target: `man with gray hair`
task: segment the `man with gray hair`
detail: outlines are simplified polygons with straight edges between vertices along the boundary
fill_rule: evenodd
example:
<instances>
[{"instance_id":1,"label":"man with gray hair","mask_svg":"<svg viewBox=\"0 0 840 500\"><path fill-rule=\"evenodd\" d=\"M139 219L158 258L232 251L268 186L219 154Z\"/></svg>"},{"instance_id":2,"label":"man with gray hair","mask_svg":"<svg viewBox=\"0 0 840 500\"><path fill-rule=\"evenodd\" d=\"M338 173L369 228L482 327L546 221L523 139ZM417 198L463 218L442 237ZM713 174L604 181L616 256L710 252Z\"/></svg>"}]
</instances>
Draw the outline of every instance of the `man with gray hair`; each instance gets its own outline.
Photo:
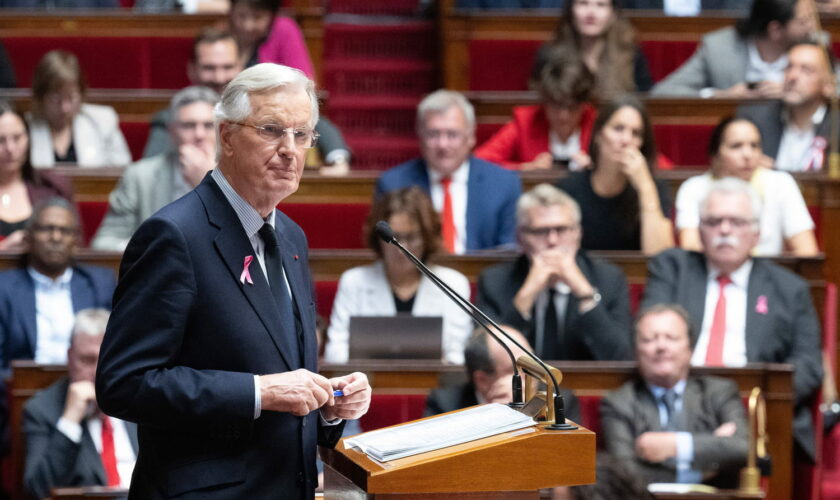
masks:
<instances>
[{"instance_id":1,"label":"man with gray hair","mask_svg":"<svg viewBox=\"0 0 840 500\"><path fill-rule=\"evenodd\" d=\"M475 143L475 114L472 106L461 93L447 90L439 90L423 98L417 108L417 131L420 143L421 156L394 167L382 174L377 183L375 198L386 192L418 184L431 196L435 209L441 214L442 247L451 253L461 254L470 251L512 244L514 240L514 214L516 201L521 191L520 179L517 174L470 155Z\"/></svg>"},{"instance_id":2,"label":"man with gray hair","mask_svg":"<svg viewBox=\"0 0 840 500\"><path fill-rule=\"evenodd\" d=\"M164 206L192 190L215 165L216 141L214 126L213 108L220 98L210 87L190 86L173 95L170 105L172 120L168 123L172 147L165 153L141 160L127 167L115 190L110 194L108 211L91 243L91 247L102 250L123 251L134 232L145 219Z\"/></svg>"},{"instance_id":3,"label":"man with gray hair","mask_svg":"<svg viewBox=\"0 0 840 500\"><path fill-rule=\"evenodd\" d=\"M632 358L629 294L625 276L618 267L581 251L580 207L569 195L548 184L541 184L521 196L517 205L516 230L518 242L524 253L515 260L488 268L480 275L478 287L478 305L490 316L523 332L540 357L553 360L619 360Z\"/></svg>"},{"instance_id":4,"label":"man with gray hair","mask_svg":"<svg viewBox=\"0 0 840 500\"><path fill-rule=\"evenodd\" d=\"M241 72L228 84L215 110L219 142L218 166L192 191L151 216L135 232L124 253L114 307L102 347L96 379L97 400L105 413L138 423L140 449L129 496L146 499L181 498L312 498L317 480L315 461L316 444L333 447L342 434L343 420L360 418L370 405L371 387L361 372L329 379L317 374L316 323L306 238L300 227L275 207L298 189L304 166L304 156L317 140L318 103L313 83L299 70L265 62Z\"/></svg>"},{"instance_id":5,"label":"man with gray hair","mask_svg":"<svg viewBox=\"0 0 840 500\"><path fill-rule=\"evenodd\" d=\"M95 399L94 379L99 352L110 313L105 308L82 309L75 315L75 323L67 356L68 377L63 377L48 388L37 393L25 404L23 412L23 428L26 440L26 453L24 473L24 483L27 490L34 498L50 497L51 488L69 486L115 486L127 488L131 479L137 453L137 432L134 424L117 419L110 418L100 412Z\"/></svg>"},{"instance_id":6,"label":"man with gray hair","mask_svg":"<svg viewBox=\"0 0 840 500\"><path fill-rule=\"evenodd\" d=\"M740 366L756 362L794 364L795 411L794 434L799 456L813 461L815 454L814 431L808 406L822 382L820 328L807 283L801 278L768 260L752 257L751 253L759 238L760 200L748 183L739 179L725 178L712 184L700 204L700 237L703 247L702 253L677 249L666 250L649 261L648 268L649 275L642 307L665 302L679 304L689 311L692 330L699 333L692 341L692 366Z\"/></svg>"}]
</instances>

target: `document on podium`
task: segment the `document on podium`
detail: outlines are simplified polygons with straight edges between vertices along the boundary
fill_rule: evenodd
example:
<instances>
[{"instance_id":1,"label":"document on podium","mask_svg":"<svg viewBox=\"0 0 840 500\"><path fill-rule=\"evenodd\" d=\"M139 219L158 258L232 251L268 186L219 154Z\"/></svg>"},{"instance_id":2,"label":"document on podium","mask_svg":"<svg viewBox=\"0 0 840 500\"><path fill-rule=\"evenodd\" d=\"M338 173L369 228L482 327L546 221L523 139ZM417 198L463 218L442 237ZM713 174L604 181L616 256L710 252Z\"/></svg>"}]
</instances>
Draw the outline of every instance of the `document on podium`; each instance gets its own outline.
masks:
<instances>
[{"instance_id":1,"label":"document on podium","mask_svg":"<svg viewBox=\"0 0 840 500\"><path fill-rule=\"evenodd\" d=\"M535 421L530 417L505 405L494 403L479 406L462 411L395 427L372 431L345 440L345 445L359 450L380 462L384 462L439 449L535 425Z\"/></svg>"}]
</instances>

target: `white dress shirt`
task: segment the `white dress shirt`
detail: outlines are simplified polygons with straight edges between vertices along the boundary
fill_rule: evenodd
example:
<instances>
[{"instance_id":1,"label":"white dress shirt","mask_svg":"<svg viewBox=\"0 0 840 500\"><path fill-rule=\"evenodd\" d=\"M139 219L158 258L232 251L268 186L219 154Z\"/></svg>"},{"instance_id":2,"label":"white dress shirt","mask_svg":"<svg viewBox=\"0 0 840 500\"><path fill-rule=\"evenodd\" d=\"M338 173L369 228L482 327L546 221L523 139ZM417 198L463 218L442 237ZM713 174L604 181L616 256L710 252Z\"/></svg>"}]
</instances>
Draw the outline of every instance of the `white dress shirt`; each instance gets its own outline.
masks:
<instances>
[{"instance_id":1,"label":"white dress shirt","mask_svg":"<svg viewBox=\"0 0 840 500\"><path fill-rule=\"evenodd\" d=\"M723 365L737 367L747 364L745 337L748 284L753 261L749 260L730 275L731 282L724 289L726 301L726 326L723 350ZM719 295L719 284L716 278L722 273L711 266L707 278L707 285L705 307L701 330L692 357L691 363L695 366L704 366L708 347L710 332Z\"/></svg>"},{"instance_id":2,"label":"white dress shirt","mask_svg":"<svg viewBox=\"0 0 840 500\"><path fill-rule=\"evenodd\" d=\"M767 62L762 60L754 41L751 40L747 42L748 58L748 63L746 73L746 82L751 82L770 81L780 83L784 80L784 71L788 63L788 58L786 53L774 61Z\"/></svg>"},{"instance_id":3,"label":"white dress shirt","mask_svg":"<svg viewBox=\"0 0 840 500\"><path fill-rule=\"evenodd\" d=\"M701 11L701 0L664 0L664 13L669 16L692 17L700 15Z\"/></svg>"},{"instance_id":4,"label":"white dress shirt","mask_svg":"<svg viewBox=\"0 0 840 500\"><path fill-rule=\"evenodd\" d=\"M37 342L35 348L35 362L42 364L58 364L62 365L67 363L67 354L74 323L74 312L70 284L73 274L72 268L66 269L64 273L55 280L40 273L31 267L27 267L27 271L34 281L35 289L36 321Z\"/></svg>"},{"instance_id":5,"label":"white dress shirt","mask_svg":"<svg viewBox=\"0 0 840 500\"><path fill-rule=\"evenodd\" d=\"M581 150L580 139L580 130L576 129L565 142L560 140L557 134L553 131L549 131L549 148L553 157L553 158L570 159Z\"/></svg>"},{"instance_id":6,"label":"white dress shirt","mask_svg":"<svg viewBox=\"0 0 840 500\"><path fill-rule=\"evenodd\" d=\"M817 136L816 129L824 119L827 107L823 105L816 110L811 119L810 126L805 129L800 129L794 126L786 112L783 120L785 124L775 161L775 168L788 171L805 171L814 159L813 142ZM819 169L823 166L821 160L814 168ZM828 148L823 147L823 152Z\"/></svg>"},{"instance_id":7,"label":"white dress shirt","mask_svg":"<svg viewBox=\"0 0 840 500\"><path fill-rule=\"evenodd\" d=\"M452 206L454 223L456 231L455 248L455 254L463 254L466 250L466 230L467 224L466 217L468 190L467 186L469 175L469 159L451 174L451 183L449 187ZM443 177L440 173L427 168L429 177L431 198L435 210L441 213L444 205L444 193L441 181Z\"/></svg>"}]
</instances>

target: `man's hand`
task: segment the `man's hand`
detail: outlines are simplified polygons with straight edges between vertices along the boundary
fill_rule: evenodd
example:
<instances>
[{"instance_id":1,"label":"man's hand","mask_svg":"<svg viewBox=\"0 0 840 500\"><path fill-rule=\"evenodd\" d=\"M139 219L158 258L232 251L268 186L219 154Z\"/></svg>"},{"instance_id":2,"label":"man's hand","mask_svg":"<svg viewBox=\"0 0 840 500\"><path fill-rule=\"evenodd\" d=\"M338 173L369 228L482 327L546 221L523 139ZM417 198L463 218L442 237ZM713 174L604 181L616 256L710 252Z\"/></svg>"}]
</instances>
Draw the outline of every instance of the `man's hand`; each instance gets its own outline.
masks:
<instances>
[{"instance_id":1,"label":"man's hand","mask_svg":"<svg viewBox=\"0 0 840 500\"><path fill-rule=\"evenodd\" d=\"M326 404L333 404L334 400L331 382L324 377L304 369L299 369L294 371L260 376L261 406L262 410L292 413L297 416L304 416Z\"/></svg>"},{"instance_id":2,"label":"man's hand","mask_svg":"<svg viewBox=\"0 0 840 500\"><path fill-rule=\"evenodd\" d=\"M758 98L757 92L749 88L745 82L741 82L727 89L719 89L715 90L715 97L742 99Z\"/></svg>"},{"instance_id":3,"label":"man's hand","mask_svg":"<svg viewBox=\"0 0 840 500\"><path fill-rule=\"evenodd\" d=\"M780 99L782 96L784 86L782 82L775 82L766 80L757 83L754 90L758 97L769 99Z\"/></svg>"},{"instance_id":4,"label":"man's hand","mask_svg":"<svg viewBox=\"0 0 840 500\"><path fill-rule=\"evenodd\" d=\"M93 382L84 380L71 383L68 388L66 401L64 411L62 417L66 420L76 423L79 423L93 412L95 408L95 390Z\"/></svg>"},{"instance_id":5,"label":"man's hand","mask_svg":"<svg viewBox=\"0 0 840 500\"><path fill-rule=\"evenodd\" d=\"M214 142L210 142L208 147L201 148L193 144L186 143L179 146L178 151L179 160L183 177L188 184L193 187L197 186L208 172L214 167L215 161L215 149Z\"/></svg>"},{"instance_id":6,"label":"man's hand","mask_svg":"<svg viewBox=\"0 0 840 500\"><path fill-rule=\"evenodd\" d=\"M676 433L670 432L645 432L636 439L635 448L637 455L644 460L654 463L659 463L664 461L669 458L676 457Z\"/></svg>"},{"instance_id":7,"label":"man's hand","mask_svg":"<svg viewBox=\"0 0 840 500\"><path fill-rule=\"evenodd\" d=\"M11 233L0 241L0 250L19 250L24 249L25 244L24 240L24 236L25 232L22 228Z\"/></svg>"},{"instance_id":8,"label":"man's hand","mask_svg":"<svg viewBox=\"0 0 840 500\"><path fill-rule=\"evenodd\" d=\"M506 375L497 378L491 386L487 394L483 395L487 403L495 403L506 404L511 402L513 398L512 389L512 375Z\"/></svg>"},{"instance_id":9,"label":"man's hand","mask_svg":"<svg viewBox=\"0 0 840 500\"><path fill-rule=\"evenodd\" d=\"M714 430L714 435L718 437L729 437L735 434L737 427L735 423L730 421L731 422L726 422L722 424Z\"/></svg>"},{"instance_id":10,"label":"man's hand","mask_svg":"<svg viewBox=\"0 0 840 500\"><path fill-rule=\"evenodd\" d=\"M325 420L330 421L337 418L346 419L357 419L366 413L370 405L372 390L366 375L360 372L355 372L346 376L329 379L331 386L331 396L333 389L341 390L344 395L335 398L321 409L321 414Z\"/></svg>"}]
</instances>

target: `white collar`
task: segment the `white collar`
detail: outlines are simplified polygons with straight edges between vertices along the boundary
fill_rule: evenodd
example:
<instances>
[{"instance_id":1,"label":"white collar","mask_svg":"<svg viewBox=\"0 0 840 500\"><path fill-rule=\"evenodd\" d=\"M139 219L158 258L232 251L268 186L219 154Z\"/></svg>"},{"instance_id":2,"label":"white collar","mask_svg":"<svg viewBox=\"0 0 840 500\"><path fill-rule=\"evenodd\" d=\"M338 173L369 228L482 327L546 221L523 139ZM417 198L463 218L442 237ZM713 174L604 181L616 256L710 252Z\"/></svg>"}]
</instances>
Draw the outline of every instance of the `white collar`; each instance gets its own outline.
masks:
<instances>
[{"instance_id":1,"label":"white collar","mask_svg":"<svg viewBox=\"0 0 840 500\"><path fill-rule=\"evenodd\" d=\"M749 259L737 269L728 275L734 285L744 290L747 290L751 269L753 264L752 259ZM708 281L715 281L722 272L710 263L708 265L709 270L708 275Z\"/></svg>"},{"instance_id":2,"label":"white collar","mask_svg":"<svg viewBox=\"0 0 840 500\"><path fill-rule=\"evenodd\" d=\"M53 279L39 272L31 266L27 266L27 271L36 283L46 287L61 286L69 285L73 275L73 270L71 265L57 278Z\"/></svg>"},{"instance_id":3,"label":"white collar","mask_svg":"<svg viewBox=\"0 0 840 500\"><path fill-rule=\"evenodd\" d=\"M460 183L465 184L467 181L469 173L469 159L467 159L449 176L453 183ZM440 182L444 176L438 172L432 169L427 166L427 169L429 177L430 185L434 185Z\"/></svg>"}]
</instances>

